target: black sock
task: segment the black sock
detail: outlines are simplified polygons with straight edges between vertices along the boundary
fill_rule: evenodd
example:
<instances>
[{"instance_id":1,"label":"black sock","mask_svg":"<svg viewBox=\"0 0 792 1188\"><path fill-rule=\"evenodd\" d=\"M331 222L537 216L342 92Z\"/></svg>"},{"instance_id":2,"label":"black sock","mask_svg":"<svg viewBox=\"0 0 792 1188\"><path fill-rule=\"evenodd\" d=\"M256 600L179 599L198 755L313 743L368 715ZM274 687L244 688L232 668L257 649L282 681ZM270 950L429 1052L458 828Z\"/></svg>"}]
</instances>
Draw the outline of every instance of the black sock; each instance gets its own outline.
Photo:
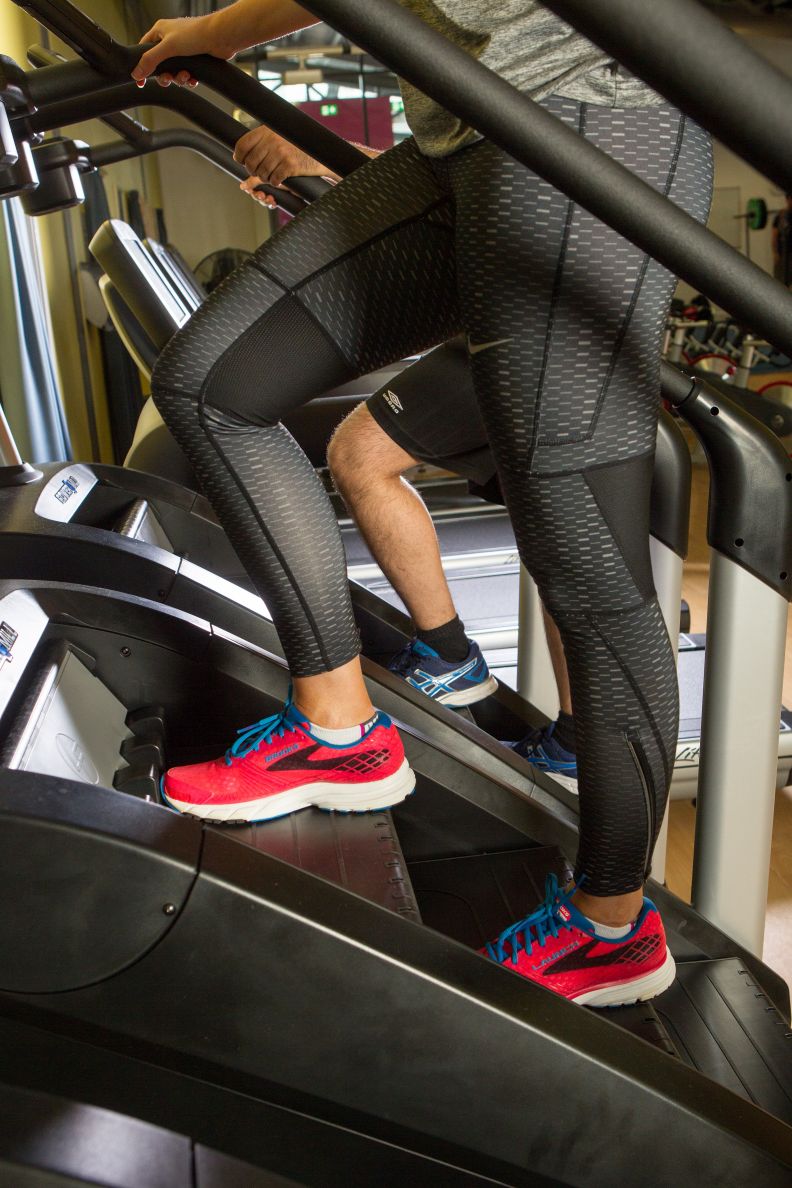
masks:
<instances>
[{"instance_id":1,"label":"black sock","mask_svg":"<svg viewBox=\"0 0 792 1188\"><path fill-rule=\"evenodd\" d=\"M553 737L555 738L563 749L571 753L575 753L576 747L574 717L568 713L561 711L556 721Z\"/></svg>"},{"instance_id":2,"label":"black sock","mask_svg":"<svg viewBox=\"0 0 792 1188\"><path fill-rule=\"evenodd\" d=\"M442 659L451 662L461 662L467 657L470 647L470 642L465 633L464 626L457 614L452 620L436 628L417 631L417 638L437 652Z\"/></svg>"}]
</instances>

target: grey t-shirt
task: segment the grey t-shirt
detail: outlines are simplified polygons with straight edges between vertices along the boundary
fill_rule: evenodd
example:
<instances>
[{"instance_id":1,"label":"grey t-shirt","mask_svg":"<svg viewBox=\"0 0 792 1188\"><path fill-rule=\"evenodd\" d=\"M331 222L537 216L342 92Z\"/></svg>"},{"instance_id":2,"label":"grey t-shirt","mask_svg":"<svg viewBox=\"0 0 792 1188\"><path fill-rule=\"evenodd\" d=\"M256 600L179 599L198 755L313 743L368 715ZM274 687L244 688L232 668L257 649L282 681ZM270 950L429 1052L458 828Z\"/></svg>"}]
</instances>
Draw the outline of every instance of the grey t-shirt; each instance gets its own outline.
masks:
<instances>
[{"instance_id":1,"label":"grey t-shirt","mask_svg":"<svg viewBox=\"0 0 792 1188\"><path fill-rule=\"evenodd\" d=\"M536 100L553 94L610 107L639 107L656 105L663 100L645 84L617 69L609 56L557 17L538 0L398 0L403 5L499 75ZM478 134L405 81L400 81L407 120L422 152L429 156L444 156L475 140Z\"/></svg>"}]
</instances>

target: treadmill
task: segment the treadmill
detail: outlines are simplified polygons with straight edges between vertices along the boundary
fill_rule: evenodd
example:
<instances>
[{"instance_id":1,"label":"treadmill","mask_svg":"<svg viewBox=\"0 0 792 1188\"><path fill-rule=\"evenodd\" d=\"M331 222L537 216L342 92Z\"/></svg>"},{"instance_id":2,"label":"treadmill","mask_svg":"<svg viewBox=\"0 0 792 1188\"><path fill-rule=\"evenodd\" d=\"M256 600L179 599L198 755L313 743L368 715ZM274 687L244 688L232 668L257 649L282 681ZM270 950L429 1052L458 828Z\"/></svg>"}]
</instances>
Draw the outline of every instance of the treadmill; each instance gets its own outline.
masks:
<instances>
[{"instance_id":1,"label":"treadmill","mask_svg":"<svg viewBox=\"0 0 792 1188\"><path fill-rule=\"evenodd\" d=\"M160 766L217 752L246 706L253 717L282 700L288 675L276 656L216 625L197 600L192 612L125 590L113 563L125 550L106 545L103 588L63 578L6 576L0 585L0 735L0 888L2 1080L172 1128L199 1143L308 1184L348 1183L355 1151L358 1183L396 1183L411 1169L416 1183L624 1184L639 1164L646 1184L668 1184L700 1173L702 1147L717 1182L787 1184L792 1164L786 986L762 963L660 887L654 889L681 972L678 984L653 1006L593 1014L526 984L474 951L503 922L521 914L550 869L563 874L575 848L574 813L515 757L463 720L366 661L373 697L398 721L420 782L416 796L392 813L342 819L310 811L267 825L220 831L153 803ZM273 1114L292 1123L292 1144L268 1143ZM328 1165L316 1168L316 1144L331 1134ZM576 1143L566 1142L569 1117L576 1123ZM676 1146L655 1142L672 1127ZM341 1146L348 1152L343 1167L332 1160Z\"/></svg>"}]
</instances>

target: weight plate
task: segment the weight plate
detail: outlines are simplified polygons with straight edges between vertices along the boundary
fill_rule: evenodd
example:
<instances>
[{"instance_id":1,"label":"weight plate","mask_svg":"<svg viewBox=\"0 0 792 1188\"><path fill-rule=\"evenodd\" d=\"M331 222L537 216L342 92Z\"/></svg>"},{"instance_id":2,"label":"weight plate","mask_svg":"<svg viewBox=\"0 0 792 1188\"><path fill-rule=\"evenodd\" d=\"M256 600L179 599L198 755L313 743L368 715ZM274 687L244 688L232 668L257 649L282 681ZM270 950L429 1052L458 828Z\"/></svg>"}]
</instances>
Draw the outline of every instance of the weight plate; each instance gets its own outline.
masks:
<instances>
[{"instance_id":1,"label":"weight plate","mask_svg":"<svg viewBox=\"0 0 792 1188\"><path fill-rule=\"evenodd\" d=\"M758 231L763 229L767 226L768 214L767 204L763 198L753 198L748 201L746 214L749 228L754 231Z\"/></svg>"}]
</instances>

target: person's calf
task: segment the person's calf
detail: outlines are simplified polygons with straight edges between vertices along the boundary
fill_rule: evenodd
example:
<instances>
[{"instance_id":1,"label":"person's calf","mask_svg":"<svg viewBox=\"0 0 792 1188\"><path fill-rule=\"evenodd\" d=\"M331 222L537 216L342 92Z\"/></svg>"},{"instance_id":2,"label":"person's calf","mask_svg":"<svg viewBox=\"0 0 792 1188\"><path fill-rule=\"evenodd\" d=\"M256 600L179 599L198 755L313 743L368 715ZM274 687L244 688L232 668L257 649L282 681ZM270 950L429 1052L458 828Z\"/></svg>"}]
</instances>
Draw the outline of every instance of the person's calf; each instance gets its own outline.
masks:
<instances>
[{"instance_id":1,"label":"person's calf","mask_svg":"<svg viewBox=\"0 0 792 1188\"><path fill-rule=\"evenodd\" d=\"M456 612L444 574L434 525L420 495L400 476L417 461L389 437L374 419L365 405L360 405L337 429L328 449L328 463L337 488L345 501L376 561L403 601L418 631L442 628L456 618Z\"/></svg>"}]
</instances>

